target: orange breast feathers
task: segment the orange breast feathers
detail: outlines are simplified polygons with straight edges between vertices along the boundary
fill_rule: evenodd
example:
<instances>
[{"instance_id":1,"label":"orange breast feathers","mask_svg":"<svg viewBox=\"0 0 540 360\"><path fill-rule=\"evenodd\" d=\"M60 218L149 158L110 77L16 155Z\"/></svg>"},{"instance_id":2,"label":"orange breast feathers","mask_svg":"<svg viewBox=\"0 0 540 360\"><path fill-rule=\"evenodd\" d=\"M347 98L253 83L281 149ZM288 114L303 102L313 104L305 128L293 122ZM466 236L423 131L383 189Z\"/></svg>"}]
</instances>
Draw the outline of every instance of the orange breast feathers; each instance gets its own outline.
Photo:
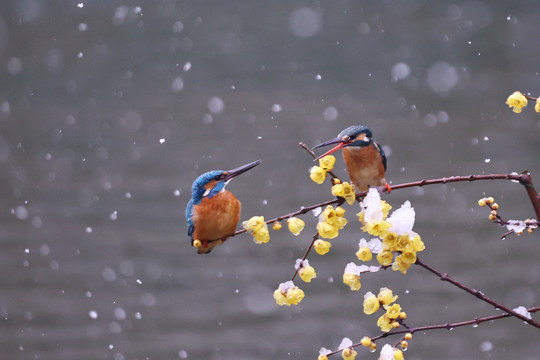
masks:
<instances>
[{"instance_id":1,"label":"orange breast feathers","mask_svg":"<svg viewBox=\"0 0 540 360\"><path fill-rule=\"evenodd\" d=\"M366 191L369 187L378 186L384 186L387 184L385 178L385 170L382 157L376 144L374 143L364 147L356 147L352 146L343 148L343 157L351 180L359 191Z\"/></svg>"},{"instance_id":2,"label":"orange breast feathers","mask_svg":"<svg viewBox=\"0 0 540 360\"><path fill-rule=\"evenodd\" d=\"M222 239L234 233L237 225L240 219L241 207L241 202L230 192L225 190L210 198L203 198L200 203L193 207L193 220L195 227L193 235L193 239L197 239L203 241L210 241Z\"/></svg>"}]
</instances>

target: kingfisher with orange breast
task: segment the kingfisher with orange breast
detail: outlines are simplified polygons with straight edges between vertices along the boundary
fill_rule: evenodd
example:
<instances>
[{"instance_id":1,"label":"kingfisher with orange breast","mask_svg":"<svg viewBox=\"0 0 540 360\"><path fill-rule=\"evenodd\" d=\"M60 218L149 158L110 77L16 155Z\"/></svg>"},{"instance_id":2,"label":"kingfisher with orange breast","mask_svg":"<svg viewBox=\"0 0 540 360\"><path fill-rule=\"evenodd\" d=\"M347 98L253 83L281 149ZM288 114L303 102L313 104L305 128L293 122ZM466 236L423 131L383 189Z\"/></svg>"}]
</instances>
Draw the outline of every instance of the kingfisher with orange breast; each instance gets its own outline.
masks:
<instances>
[{"instance_id":1,"label":"kingfisher with orange breast","mask_svg":"<svg viewBox=\"0 0 540 360\"><path fill-rule=\"evenodd\" d=\"M365 126L355 125L347 128L340 132L337 137L316 145L313 149L334 144L335 146L322 155L316 158L316 160L343 148L343 157L350 179L358 191L366 191L371 187L385 187L388 191L392 190L385 180L385 174L387 166L386 156L381 146L373 140L373 136L371 130Z\"/></svg>"},{"instance_id":2,"label":"kingfisher with orange breast","mask_svg":"<svg viewBox=\"0 0 540 360\"><path fill-rule=\"evenodd\" d=\"M199 176L192 184L192 196L187 205L185 214L188 226L188 234L191 238L192 246L196 246L198 254L207 254L217 245L222 244L229 236L233 234L240 219L241 209L241 203L231 192L225 189L225 186L234 178L260 164L261 160L257 160L234 169L226 171L220 170L216 170L210 171Z\"/></svg>"}]
</instances>

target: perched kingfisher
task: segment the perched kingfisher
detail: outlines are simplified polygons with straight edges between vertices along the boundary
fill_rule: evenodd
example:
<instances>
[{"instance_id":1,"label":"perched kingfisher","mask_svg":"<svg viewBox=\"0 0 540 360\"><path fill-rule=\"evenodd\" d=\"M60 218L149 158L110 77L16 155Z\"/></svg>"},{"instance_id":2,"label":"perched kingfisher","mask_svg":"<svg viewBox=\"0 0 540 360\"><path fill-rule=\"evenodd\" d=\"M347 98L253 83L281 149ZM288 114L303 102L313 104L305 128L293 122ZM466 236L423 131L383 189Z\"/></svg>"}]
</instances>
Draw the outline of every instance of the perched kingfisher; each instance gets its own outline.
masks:
<instances>
[{"instance_id":1,"label":"perched kingfisher","mask_svg":"<svg viewBox=\"0 0 540 360\"><path fill-rule=\"evenodd\" d=\"M313 149L329 145L337 144L321 156L317 157L316 160L343 148L343 157L349 176L351 180L359 191L365 191L374 186L379 187L383 186L390 192L390 186L386 183L385 175L387 164L385 154L381 146L372 139L372 132L367 126L353 125L340 132L337 137L315 146Z\"/></svg>"},{"instance_id":2,"label":"perched kingfisher","mask_svg":"<svg viewBox=\"0 0 540 360\"><path fill-rule=\"evenodd\" d=\"M260 164L261 160L257 160L234 169L226 171L220 170L216 170L210 171L199 176L192 184L192 196L187 205L185 214L188 226L188 234L191 238L191 242L193 246L198 245L198 254L207 254L217 245L222 244L229 236L233 234L240 219L241 207L240 201L229 191L225 190L225 186L235 177L247 171Z\"/></svg>"}]
</instances>

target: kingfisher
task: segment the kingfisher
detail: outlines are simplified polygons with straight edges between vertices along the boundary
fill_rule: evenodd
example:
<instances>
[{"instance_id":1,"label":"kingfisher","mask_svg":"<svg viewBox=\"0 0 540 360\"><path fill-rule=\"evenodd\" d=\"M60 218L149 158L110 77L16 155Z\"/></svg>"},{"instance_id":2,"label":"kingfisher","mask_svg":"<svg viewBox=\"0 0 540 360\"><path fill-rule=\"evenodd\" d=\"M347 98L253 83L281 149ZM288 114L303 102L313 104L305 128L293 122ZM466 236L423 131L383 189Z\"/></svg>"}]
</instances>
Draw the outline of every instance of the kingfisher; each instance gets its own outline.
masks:
<instances>
[{"instance_id":1,"label":"kingfisher","mask_svg":"<svg viewBox=\"0 0 540 360\"><path fill-rule=\"evenodd\" d=\"M388 191L392 190L385 180L385 174L387 166L386 156L381 146L373 140L373 136L371 131L368 127L359 125L353 125L340 132L337 137L317 145L312 149L335 144L330 150L315 159L316 160L343 148L343 158L350 178L358 191L365 191L372 187L385 187Z\"/></svg>"},{"instance_id":2,"label":"kingfisher","mask_svg":"<svg viewBox=\"0 0 540 360\"><path fill-rule=\"evenodd\" d=\"M219 170L215 170L207 172L199 176L192 184L192 196L187 205L185 213L188 227L188 234L191 238L191 242L192 246L196 246L198 254L207 254L217 245L222 244L229 236L233 234L240 219L241 207L241 203L233 194L224 187L234 178L260 164L261 160L258 160L227 171Z\"/></svg>"}]
</instances>

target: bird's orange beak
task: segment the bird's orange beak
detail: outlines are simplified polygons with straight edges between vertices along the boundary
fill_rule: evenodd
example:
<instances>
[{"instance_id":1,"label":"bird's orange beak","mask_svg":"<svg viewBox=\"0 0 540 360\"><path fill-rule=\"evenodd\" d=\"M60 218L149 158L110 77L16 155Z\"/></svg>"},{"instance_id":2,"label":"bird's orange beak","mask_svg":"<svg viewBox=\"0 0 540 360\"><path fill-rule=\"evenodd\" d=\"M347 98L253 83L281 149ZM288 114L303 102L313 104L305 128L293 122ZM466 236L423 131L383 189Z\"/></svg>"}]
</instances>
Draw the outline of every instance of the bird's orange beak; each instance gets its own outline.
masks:
<instances>
[{"instance_id":1,"label":"bird's orange beak","mask_svg":"<svg viewBox=\"0 0 540 360\"><path fill-rule=\"evenodd\" d=\"M339 138L335 138L330 140L329 140L313 147L313 149L314 149L325 146L336 144L336 145L329 150L323 154L315 158L314 161L318 160L323 157L331 154L336 151L345 147L346 147L352 143L352 141L343 141L343 140Z\"/></svg>"},{"instance_id":2,"label":"bird's orange beak","mask_svg":"<svg viewBox=\"0 0 540 360\"><path fill-rule=\"evenodd\" d=\"M227 173L224 179L222 180L227 181L228 181L241 174L253 168L261 163L261 160L256 160L256 161L249 163L233 169L227 171L226 173Z\"/></svg>"}]
</instances>

